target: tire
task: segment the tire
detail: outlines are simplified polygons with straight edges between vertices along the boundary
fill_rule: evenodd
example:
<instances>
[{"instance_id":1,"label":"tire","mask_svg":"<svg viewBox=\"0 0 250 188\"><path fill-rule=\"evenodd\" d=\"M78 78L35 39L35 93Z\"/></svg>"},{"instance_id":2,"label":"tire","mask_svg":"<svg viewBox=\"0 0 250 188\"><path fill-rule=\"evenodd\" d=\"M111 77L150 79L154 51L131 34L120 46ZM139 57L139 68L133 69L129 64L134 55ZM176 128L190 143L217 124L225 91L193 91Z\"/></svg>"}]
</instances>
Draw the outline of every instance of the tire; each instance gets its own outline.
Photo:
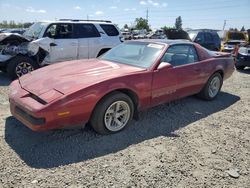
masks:
<instances>
[{"instance_id":1,"label":"tire","mask_svg":"<svg viewBox=\"0 0 250 188\"><path fill-rule=\"evenodd\" d=\"M206 100L210 100L208 101L215 99L219 93L223 84L223 80L221 75L220 73L216 73L212 75L209 79L204 87L198 95L201 98ZM214 92L212 95L212 91L214 91Z\"/></svg>"},{"instance_id":2,"label":"tire","mask_svg":"<svg viewBox=\"0 0 250 188\"><path fill-rule=\"evenodd\" d=\"M17 56L10 60L10 61L7 66L7 72L10 78L13 80L17 78L34 70L40 67L39 66L39 65L30 58L25 56Z\"/></svg>"},{"instance_id":3,"label":"tire","mask_svg":"<svg viewBox=\"0 0 250 188\"><path fill-rule=\"evenodd\" d=\"M241 66L235 65L236 69L238 70L242 70L246 67L245 66Z\"/></svg>"},{"instance_id":4,"label":"tire","mask_svg":"<svg viewBox=\"0 0 250 188\"><path fill-rule=\"evenodd\" d=\"M130 97L123 93L119 92L115 92L109 95L108 95L101 100L97 105L91 117L90 122L91 125L96 132L100 134L109 134L116 133L122 130L126 127L128 126L132 119L134 112L134 104ZM119 110L119 113L127 111L127 113L116 117L116 116ZM119 106L119 109L117 109L117 106ZM119 122L120 126L117 122Z\"/></svg>"}]
</instances>

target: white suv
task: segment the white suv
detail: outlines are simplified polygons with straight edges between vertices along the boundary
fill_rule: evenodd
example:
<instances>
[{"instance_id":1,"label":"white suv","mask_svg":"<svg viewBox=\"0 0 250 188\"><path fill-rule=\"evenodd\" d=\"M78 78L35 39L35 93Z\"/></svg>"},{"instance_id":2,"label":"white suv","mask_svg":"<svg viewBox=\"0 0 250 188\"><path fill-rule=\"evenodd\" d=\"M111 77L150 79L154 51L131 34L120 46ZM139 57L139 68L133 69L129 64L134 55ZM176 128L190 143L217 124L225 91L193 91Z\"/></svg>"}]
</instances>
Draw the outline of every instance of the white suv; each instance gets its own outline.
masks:
<instances>
[{"instance_id":1,"label":"white suv","mask_svg":"<svg viewBox=\"0 0 250 188\"><path fill-rule=\"evenodd\" d=\"M35 23L22 35L10 33L4 33L0 34L0 69L7 72L12 79L14 79L27 73L44 65L70 60L90 58L95 58L101 55L113 47L121 43L121 36L119 31L114 24L109 21L95 20L79 20L64 19L57 21L53 21L39 22Z\"/></svg>"}]
</instances>

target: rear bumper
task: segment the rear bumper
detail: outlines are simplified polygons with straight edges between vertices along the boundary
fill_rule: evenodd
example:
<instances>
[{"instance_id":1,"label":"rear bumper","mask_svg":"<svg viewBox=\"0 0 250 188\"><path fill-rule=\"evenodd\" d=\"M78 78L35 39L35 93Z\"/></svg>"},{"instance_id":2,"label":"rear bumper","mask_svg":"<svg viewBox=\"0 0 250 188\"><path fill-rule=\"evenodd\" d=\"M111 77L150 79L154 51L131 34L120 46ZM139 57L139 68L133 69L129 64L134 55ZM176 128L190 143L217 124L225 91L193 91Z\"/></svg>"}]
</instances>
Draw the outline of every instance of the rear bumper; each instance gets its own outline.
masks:
<instances>
[{"instance_id":1,"label":"rear bumper","mask_svg":"<svg viewBox=\"0 0 250 188\"><path fill-rule=\"evenodd\" d=\"M236 66L250 66L250 55L244 55L238 54L236 58Z\"/></svg>"}]
</instances>

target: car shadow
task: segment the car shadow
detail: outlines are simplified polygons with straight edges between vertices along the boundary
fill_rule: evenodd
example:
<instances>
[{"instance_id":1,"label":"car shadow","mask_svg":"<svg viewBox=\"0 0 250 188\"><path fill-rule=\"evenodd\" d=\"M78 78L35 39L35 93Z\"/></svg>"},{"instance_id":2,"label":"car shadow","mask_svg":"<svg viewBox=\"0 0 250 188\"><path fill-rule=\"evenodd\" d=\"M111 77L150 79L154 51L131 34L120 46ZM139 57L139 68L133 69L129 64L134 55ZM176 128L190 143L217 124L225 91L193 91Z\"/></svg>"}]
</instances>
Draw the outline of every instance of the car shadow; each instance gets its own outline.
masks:
<instances>
[{"instance_id":1,"label":"car shadow","mask_svg":"<svg viewBox=\"0 0 250 188\"><path fill-rule=\"evenodd\" d=\"M83 161L99 157L120 151L132 145L140 143L147 140L161 136L168 137L179 137L173 132L192 123L224 109L229 107L240 99L240 97L227 93L222 92L214 101L206 101L200 100L194 97L190 97L156 107L140 113L139 121L133 121L131 125L126 129L116 134L103 136L96 133L89 127L87 127L83 130L58 130L47 132L34 132L27 128L21 123L11 116L6 119L5 130L5 139L8 144L20 157L26 164L34 168L51 168Z\"/></svg>"},{"instance_id":2,"label":"car shadow","mask_svg":"<svg viewBox=\"0 0 250 188\"><path fill-rule=\"evenodd\" d=\"M7 77L9 76L5 73L0 71L0 86L6 86L10 85L11 81L12 82L10 78Z\"/></svg>"}]
</instances>

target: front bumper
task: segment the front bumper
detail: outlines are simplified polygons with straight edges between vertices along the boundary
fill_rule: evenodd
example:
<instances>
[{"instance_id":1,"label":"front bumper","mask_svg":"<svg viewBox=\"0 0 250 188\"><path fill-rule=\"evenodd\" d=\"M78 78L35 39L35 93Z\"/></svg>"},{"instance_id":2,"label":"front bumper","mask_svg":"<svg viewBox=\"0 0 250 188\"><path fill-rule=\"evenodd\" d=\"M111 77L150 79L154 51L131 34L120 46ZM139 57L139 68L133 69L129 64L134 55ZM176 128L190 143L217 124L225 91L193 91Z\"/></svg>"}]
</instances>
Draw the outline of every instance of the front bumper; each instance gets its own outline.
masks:
<instances>
[{"instance_id":1,"label":"front bumper","mask_svg":"<svg viewBox=\"0 0 250 188\"><path fill-rule=\"evenodd\" d=\"M59 105L52 103L47 103L45 104L41 101L34 97L28 92L20 87L18 80L15 80L10 86L11 91L9 96L10 108L11 114L18 120L33 131L44 131L53 129L57 129L73 127L77 125L82 125L87 122L90 116L90 112L87 108L81 111L77 105L67 106L63 103ZM66 114L62 114L62 112L67 112L65 111L71 112Z\"/></svg>"},{"instance_id":2,"label":"front bumper","mask_svg":"<svg viewBox=\"0 0 250 188\"><path fill-rule=\"evenodd\" d=\"M0 67L6 67L7 61L11 59L13 56L9 55L4 55L0 54Z\"/></svg>"}]
</instances>

